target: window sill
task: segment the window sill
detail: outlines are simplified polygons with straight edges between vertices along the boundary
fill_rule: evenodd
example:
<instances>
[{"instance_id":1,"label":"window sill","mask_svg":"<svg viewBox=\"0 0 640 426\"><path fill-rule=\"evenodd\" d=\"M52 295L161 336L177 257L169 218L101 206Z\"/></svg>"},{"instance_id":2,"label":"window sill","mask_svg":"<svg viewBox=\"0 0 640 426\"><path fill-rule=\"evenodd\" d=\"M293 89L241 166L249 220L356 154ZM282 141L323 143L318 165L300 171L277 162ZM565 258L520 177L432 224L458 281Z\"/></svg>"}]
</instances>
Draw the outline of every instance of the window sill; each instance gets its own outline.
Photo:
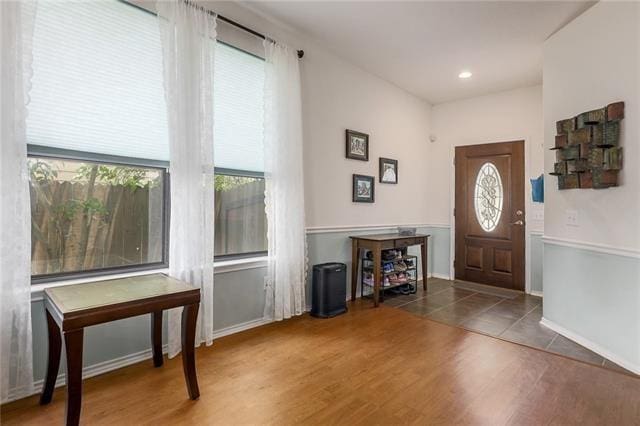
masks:
<instances>
[{"instance_id":1,"label":"window sill","mask_svg":"<svg viewBox=\"0 0 640 426\"><path fill-rule=\"evenodd\" d=\"M169 269L163 269L149 270L92 277L79 278L53 282L36 284L31 286L31 302L43 300L43 292L46 288L50 288L67 285L86 283L99 281L160 273L169 273ZM251 269L262 268L267 267L267 256L254 257L214 262L214 274L218 274Z\"/></svg>"}]
</instances>

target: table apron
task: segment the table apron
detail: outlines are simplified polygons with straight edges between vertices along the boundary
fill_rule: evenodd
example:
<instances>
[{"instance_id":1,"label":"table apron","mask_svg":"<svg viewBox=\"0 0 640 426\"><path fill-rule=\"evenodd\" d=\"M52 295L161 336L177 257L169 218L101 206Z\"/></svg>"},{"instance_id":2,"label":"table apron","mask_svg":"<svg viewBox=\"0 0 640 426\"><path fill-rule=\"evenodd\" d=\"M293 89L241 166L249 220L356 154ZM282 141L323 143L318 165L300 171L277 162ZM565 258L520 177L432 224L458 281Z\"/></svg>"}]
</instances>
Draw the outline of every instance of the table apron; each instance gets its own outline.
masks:
<instances>
[{"instance_id":1,"label":"table apron","mask_svg":"<svg viewBox=\"0 0 640 426\"><path fill-rule=\"evenodd\" d=\"M144 299L135 302L118 305L104 306L82 311L68 313L59 318L60 312L56 309L51 310L52 304L48 299L45 305L60 326L62 331L66 331L132 317L148 314L156 311L160 311L200 303L200 296L199 292L195 294L174 295L170 298L164 297Z\"/></svg>"}]
</instances>

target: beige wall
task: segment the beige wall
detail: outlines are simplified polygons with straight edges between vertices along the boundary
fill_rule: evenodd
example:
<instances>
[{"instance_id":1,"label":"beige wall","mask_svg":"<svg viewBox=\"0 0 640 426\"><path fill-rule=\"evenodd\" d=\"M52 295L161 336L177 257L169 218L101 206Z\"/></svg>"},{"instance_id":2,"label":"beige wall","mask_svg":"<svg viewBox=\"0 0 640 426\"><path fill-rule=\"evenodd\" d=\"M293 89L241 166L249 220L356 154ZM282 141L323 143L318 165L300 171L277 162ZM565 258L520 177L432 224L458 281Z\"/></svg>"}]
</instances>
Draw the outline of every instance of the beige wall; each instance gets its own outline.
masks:
<instances>
[{"instance_id":1,"label":"beige wall","mask_svg":"<svg viewBox=\"0 0 640 426\"><path fill-rule=\"evenodd\" d=\"M405 91L334 55L307 38L287 29L282 23L269 21L251 10L230 2L207 2L212 9L247 26L270 35L278 40L305 51L301 64L303 104L305 193L306 199L306 221L308 227L324 227L374 225L424 224L430 205L426 189L427 179L428 136L430 132L430 105ZM369 162L345 159L345 132L347 128L370 134ZM352 203L351 182L353 173L376 176L375 203ZM397 185L378 183L378 160L380 156L399 160L399 181Z\"/></svg>"},{"instance_id":2,"label":"beige wall","mask_svg":"<svg viewBox=\"0 0 640 426\"><path fill-rule=\"evenodd\" d=\"M429 144L428 159L428 178L427 191L431 201L428 212L428 223L450 223L453 202L451 198L453 179L452 159L454 147L468 145L519 140L525 140L525 167L526 215L528 231L541 231L543 220L541 216L543 209L541 204L535 204L531 202L529 178L539 176L543 171L543 132L542 109L542 86L536 86L435 105L432 110L433 134L437 140Z\"/></svg>"},{"instance_id":3,"label":"beige wall","mask_svg":"<svg viewBox=\"0 0 640 426\"><path fill-rule=\"evenodd\" d=\"M614 101L625 101L625 118L622 123L621 145L624 151L624 167L619 176L620 187L602 190L582 189L557 191L557 179L551 179L546 188L545 223L545 235L560 238L636 250L640 249L640 84L640 44L639 39L640 5L636 3L601 2L591 8L545 42L544 53L544 114L546 147L550 149L554 145L555 121L574 116L582 112L602 107ZM566 210L577 210L579 217L579 226L566 226ZM552 172L555 159L553 151L545 150L545 171Z\"/></svg>"}]
</instances>

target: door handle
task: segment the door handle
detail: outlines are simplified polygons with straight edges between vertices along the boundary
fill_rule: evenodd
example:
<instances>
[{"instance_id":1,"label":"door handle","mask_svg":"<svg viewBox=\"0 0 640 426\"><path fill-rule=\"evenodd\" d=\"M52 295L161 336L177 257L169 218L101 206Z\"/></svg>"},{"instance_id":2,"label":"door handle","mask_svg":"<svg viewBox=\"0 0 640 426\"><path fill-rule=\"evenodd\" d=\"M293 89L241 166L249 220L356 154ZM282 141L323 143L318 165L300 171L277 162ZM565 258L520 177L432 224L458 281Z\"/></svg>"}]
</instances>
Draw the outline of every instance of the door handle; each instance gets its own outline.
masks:
<instances>
[{"instance_id":1,"label":"door handle","mask_svg":"<svg viewBox=\"0 0 640 426\"><path fill-rule=\"evenodd\" d=\"M514 222L509 225L516 225L523 226L524 224L525 223L521 220L518 220Z\"/></svg>"}]
</instances>

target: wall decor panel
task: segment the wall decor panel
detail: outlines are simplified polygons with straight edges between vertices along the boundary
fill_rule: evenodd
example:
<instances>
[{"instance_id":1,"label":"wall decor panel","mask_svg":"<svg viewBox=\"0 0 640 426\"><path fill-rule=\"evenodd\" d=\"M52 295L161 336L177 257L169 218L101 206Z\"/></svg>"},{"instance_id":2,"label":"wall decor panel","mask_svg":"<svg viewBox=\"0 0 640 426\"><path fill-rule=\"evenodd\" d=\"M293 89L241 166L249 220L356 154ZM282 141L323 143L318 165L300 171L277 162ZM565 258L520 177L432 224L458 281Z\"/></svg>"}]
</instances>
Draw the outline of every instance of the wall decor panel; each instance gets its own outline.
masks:
<instances>
[{"instance_id":1,"label":"wall decor panel","mask_svg":"<svg viewBox=\"0 0 640 426\"><path fill-rule=\"evenodd\" d=\"M618 186L618 171L622 169L622 148L618 146L620 137L620 123L624 116L624 102L615 102L605 107L581 113L572 118L556 121L556 129L555 144L551 150L556 150L556 162L553 170L550 174L558 177L558 189L562 190L566 189L589 188L600 189Z\"/></svg>"}]
</instances>

